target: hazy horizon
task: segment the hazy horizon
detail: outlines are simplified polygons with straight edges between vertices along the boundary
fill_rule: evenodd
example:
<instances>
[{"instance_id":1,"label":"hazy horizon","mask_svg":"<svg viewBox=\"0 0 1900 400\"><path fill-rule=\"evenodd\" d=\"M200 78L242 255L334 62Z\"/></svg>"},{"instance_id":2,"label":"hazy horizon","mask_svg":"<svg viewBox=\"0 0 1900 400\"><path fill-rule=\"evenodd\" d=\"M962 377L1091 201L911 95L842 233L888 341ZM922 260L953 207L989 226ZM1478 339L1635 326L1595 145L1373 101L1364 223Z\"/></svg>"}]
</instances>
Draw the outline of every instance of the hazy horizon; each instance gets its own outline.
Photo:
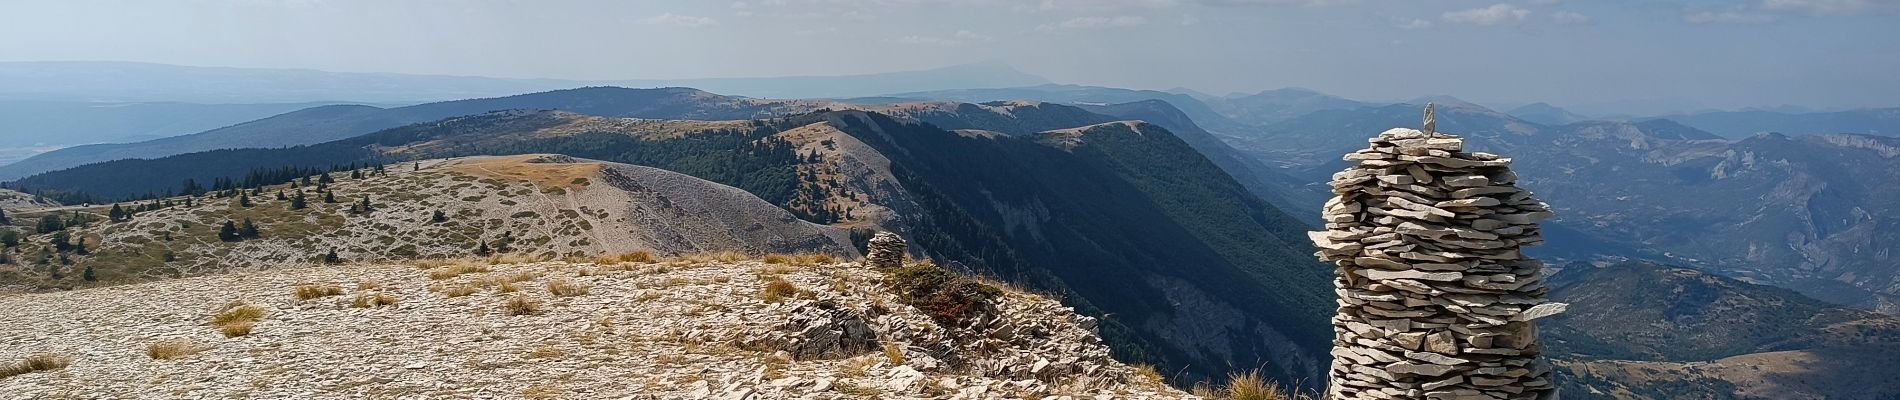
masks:
<instances>
[{"instance_id":1,"label":"hazy horizon","mask_svg":"<svg viewBox=\"0 0 1900 400\"><path fill-rule=\"evenodd\" d=\"M116 1L12 2L0 22L0 61L119 61L201 66L595 81L617 80L848 75L919 70L996 60L1057 83L1163 90L1180 87L1216 95L1295 87L1375 102L1444 94L1490 105L1547 102L1563 106L1629 102L1680 104L1688 109L1731 109L1793 105L1820 109L1900 106L1900 39L1894 2L1881 0L1816 0L1601 2L1554 1L1149 0L1007 2L998 0L759 0L704 2L501 1L439 2L196 0L190 6Z\"/></svg>"}]
</instances>

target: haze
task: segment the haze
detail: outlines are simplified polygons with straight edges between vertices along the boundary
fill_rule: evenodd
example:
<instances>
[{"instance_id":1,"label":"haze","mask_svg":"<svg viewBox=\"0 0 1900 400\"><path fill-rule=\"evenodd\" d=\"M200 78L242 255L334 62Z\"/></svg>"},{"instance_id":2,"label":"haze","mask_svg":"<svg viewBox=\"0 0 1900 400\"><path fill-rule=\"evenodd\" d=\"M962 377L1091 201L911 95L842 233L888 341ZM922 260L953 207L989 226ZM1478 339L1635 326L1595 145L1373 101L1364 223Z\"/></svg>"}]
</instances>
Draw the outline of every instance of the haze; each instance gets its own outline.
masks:
<instances>
[{"instance_id":1,"label":"haze","mask_svg":"<svg viewBox=\"0 0 1900 400\"><path fill-rule=\"evenodd\" d=\"M981 61L1001 61L1057 82L1155 89L1182 87L1217 94L1300 86L1360 100L1397 100L1428 95L1449 95L1492 104L1544 101L1566 106L1638 101L1709 109L1791 105L1832 108L1900 105L1900 29L1893 0L1645 1L1473 1L1183 0L1021 1L987 0L498 1L200 0L185 2L105 1L7 1L0 4L0 61L107 60L195 65L597 80L851 74L921 69Z\"/></svg>"}]
</instances>

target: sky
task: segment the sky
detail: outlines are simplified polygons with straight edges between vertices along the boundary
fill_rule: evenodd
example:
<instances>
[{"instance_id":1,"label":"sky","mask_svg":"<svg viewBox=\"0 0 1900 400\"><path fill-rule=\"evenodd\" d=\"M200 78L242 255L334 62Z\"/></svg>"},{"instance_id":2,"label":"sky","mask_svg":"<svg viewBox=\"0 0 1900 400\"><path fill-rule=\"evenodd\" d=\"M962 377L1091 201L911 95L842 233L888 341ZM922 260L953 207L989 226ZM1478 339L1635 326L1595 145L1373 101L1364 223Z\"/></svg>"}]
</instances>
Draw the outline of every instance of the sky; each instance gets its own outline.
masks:
<instances>
[{"instance_id":1,"label":"sky","mask_svg":"<svg viewBox=\"0 0 1900 400\"><path fill-rule=\"evenodd\" d=\"M987 0L405 0L188 0L166 1L0 0L0 61L134 61L189 65L591 80L857 74L922 69L982 61L1001 61L1057 82L1148 89L1188 88L1217 95L1297 86L1361 100L1400 100L1429 95L1448 95L1495 105L1539 101L1571 106L1625 102L1676 102L1711 108L1793 105L1824 108L1900 105L1900 0Z\"/></svg>"}]
</instances>

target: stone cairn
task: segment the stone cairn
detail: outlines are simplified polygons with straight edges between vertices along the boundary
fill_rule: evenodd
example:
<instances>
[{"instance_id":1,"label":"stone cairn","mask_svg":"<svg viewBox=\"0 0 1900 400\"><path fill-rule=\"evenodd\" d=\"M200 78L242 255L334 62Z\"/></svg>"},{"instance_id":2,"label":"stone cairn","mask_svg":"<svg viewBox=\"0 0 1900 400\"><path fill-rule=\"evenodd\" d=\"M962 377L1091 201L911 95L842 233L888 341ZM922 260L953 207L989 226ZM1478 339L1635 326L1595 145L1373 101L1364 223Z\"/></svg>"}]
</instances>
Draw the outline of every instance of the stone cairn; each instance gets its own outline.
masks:
<instances>
[{"instance_id":1,"label":"stone cairn","mask_svg":"<svg viewBox=\"0 0 1900 400\"><path fill-rule=\"evenodd\" d=\"M896 234L888 232L878 232L867 243L865 262L871 267L877 269L889 269L901 267L906 250L906 242Z\"/></svg>"},{"instance_id":2,"label":"stone cairn","mask_svg":"<svg viewBox=\"0 0 1900 400\"><path fill-rule=\"evenodd\" d=\"M1335 263L1337 306L1328 398L1341 399L1556 399L1548 363L1538 358L1541 350L1532 320L1562 312L1566 304L1547 302L1540 262L1522 256L1519 247L1541 243L1537 221L1551 215L1548 206L1514 185L1516 177L1508 168L1511 159L1481 152L1465 153L1462 138L1432 133L1428 106L1426 131L1397 127L1369 140L1371 146L1343 157L1358 164L1334 175L1331 185L1336 196L1323 206L1327 231L1309 233L1321 259Z\"/></svg>"}]
</instances>

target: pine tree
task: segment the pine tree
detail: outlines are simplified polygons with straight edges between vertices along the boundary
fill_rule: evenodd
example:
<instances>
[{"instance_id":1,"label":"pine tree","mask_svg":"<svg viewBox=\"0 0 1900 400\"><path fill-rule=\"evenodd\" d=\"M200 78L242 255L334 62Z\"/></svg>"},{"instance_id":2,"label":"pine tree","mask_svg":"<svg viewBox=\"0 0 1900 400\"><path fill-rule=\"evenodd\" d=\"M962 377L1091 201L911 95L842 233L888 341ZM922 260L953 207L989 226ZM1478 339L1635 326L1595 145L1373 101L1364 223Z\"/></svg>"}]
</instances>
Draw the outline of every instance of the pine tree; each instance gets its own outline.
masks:
<instances>
[{"instance_id":1,"label":"pine tree","mask_svg":"<svg viewBox=\"0 0 1900 400\"><path fill-rule=\"evenodd\" d=\"M276 200L281 201L289 199L287 197L282 190L278 190L276 194Z\"/></svg>"},{"instance_id":2,"label":"pine tree","mask_svg":"<svg viewBox=\"0 0 1900 400\"><path fill-rule=\"evenodd\" d=\"M372 212L373 208L369 198L366 194L362 199L360 203L360 212L366 214Z\"/></svg>"},{"instance_id":3,"label":"pine tree","mask_svg":"<svg viewBox=\"0 0 1900 400\"><path fill-rule=\"evenodd\" d=\"M73 252L80 255L86 255L90 253L85 243L85 237L79 237L77 242L73 244Z\"/></svg>"},{"instance_id":4,"label":"pine tree","mask_svg":"<svg viewBox=\"0 0 1900 400\"><path fill-rule=\"evenodd\" d=\"M94 282L98 280L97 279L94 269L89 263L84 269L82 276L83 280L90 282Z\"/></svg>"},{"instance_id":5,"label":"pine tree","mask_svg":"<svg viewBox=\"0 0 1900 400\"><path fill-rule=\"evenodd\" d=\"M290 208L294 210L303 209L307 207L306 198L303 191L299 190L295 196L290 199Z\"/></svg>"},{"instance_id":6,"label":"pine tree","mask_svg":"<svg viewBox=\"0 0 1900 400\"><path fill-rule=\"evenodd\" d=\"M361 175L360 170L352 170L351 173L351 179L355 180L359 180L363 178L362 173Z\"/></svg>"},{"instance_id":7,"label":"pine tree","mask_svg":"<svg viewBox=\"0 0 1900 400\"><path fill-rule=\"evenodd\" d=\"M475 254L479 256L486 256L491 255L492 251L485 240L482 240L479 244L476 250L475 249Z\"/></svg>"},{"instance_id":8,"label":"pine tree","mask_svg":"<svg viewBox=\"0 0 1900 400\"><path fill-rule=\"evenodd\" d=\"M327 253L321 256L320 260L325 263L333 264L338 263L340 259L334 249L330 249Z\"/></svg>"},{"instance_id":9,"label":"pine tree","mask_svg":"<svg viewBox=\"0 0 1900 400\"><path fill-rule=\"evenodd\" d=\"M239 229L238 233L241 238L258 238L260 233L258 229L251 219L246 218Z\"/></svg>"},{"instance_id":10,"label":"pine tree","mask_svg":"<svg viewBox=\"0 0 1900 400\"><path fill-rule=\"evenodd\" d=\"M337 203L333 192L324 191L324 203Z\"/></svg>"},{"instance_id":11,"label":"pine tree","mask_svg":"<svg viewBox=\"0 0 1900 400\"><path fill-rule=\"evenodd\" d=\"M320 175L318 181L320 187L324 184L333 183L334 179L326 172Z\"/></svg>"},{"instance_id":12,"label":"pine tree","mask_svg":"<svg viewBox=\"0 0 1900 400\"><path fill-rule=\"evenodd\" d=\"M10 218L7 217L3 209L0 209L0 225L10 224Z\"/></svg>"},{"instance_id":13,"label":"pine tree","mask_svg":"<svg viewBox=\"0 0 1900 400\"><path fill-rule=\"evenodd\" d=\"M62 230L63 231L54 232L48 240L55 250L62 253L71 250L73 246L69 232Z\"/></svg>"},{"instance_id":14,"label":"pine tree","mask_svg":"<svg viewBox=\"0 0 1900 400\"><path fill-rule=\"evenodd\" d=\"M236 224L230 220L226 220L219 229L218 236L221 241L234 242L241 239Z\"/></svg>"},{"instance_id":15,"label":"pine tree","mask_svg":"<svg viewBox=\"0 0 1900 400\"><path fill-rule=\"evenodd\" d=\"M431 216L431 220L436 223L442 223L447 221L446 215L440 210L434 210Z\"/></svg>"},{"instance_id":16,"label":"pine tree","mask_svg":"<svg viewBox=\"0 0 1900 400\"><path fill-rule=\"evenodd\" d=\"M246 193L240 193L238 201L238 205L241 207L245 207L247 208L252 206L249 195Z\"/></svg>"},{"instance_id":17,"label":"pine tree","mask_svg":"<svg viewBox=\"0 0 1900 400\"><path fill-rule=\"evenodd\" d=\"M66 223L56 215L47 215L40 218L36 228L36 232L43 234L59 231L65 229Z\"/></svg>"},{"instance_id":18,"label":"pine tree","mask_svg":"<svg viewBox=\"0 0 1900 400\"><path fill-rule=\"evenodd\" d=\"M17 247L21 241L18 233L10 229L6 229L4 230L0 230L0 245L3 245L7 248Z\"/></svg>"}]
</instances>

